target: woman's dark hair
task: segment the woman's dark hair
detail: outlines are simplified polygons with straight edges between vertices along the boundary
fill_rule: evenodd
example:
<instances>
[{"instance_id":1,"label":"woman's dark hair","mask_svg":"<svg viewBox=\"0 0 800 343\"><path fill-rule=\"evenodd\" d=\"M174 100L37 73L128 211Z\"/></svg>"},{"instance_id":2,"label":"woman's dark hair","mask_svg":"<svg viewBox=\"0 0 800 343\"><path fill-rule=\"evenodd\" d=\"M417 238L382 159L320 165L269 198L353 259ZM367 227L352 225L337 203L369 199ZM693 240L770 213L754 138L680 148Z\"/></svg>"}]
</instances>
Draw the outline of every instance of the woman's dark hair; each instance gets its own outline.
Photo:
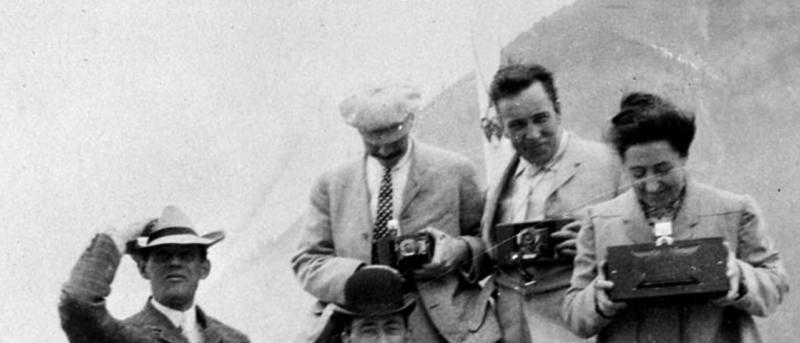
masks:
<instances>
[{"instance_id":1,"label":"woman's dark hair","mask_svg":"<svg viewBox=\"0 0 800 343\"><path fill-rule=\"evenodd\" d=\"M606 140L614 146L620 157L624 157L624 154L628 148L634 145L659 141L665 141L682 157L687 157L696 129L693 113L679 109L669 101L657 95L639 92L624 95L620 104L620 110L611 120L611 126L606 134Z\"/></svg>"}]
</instances>

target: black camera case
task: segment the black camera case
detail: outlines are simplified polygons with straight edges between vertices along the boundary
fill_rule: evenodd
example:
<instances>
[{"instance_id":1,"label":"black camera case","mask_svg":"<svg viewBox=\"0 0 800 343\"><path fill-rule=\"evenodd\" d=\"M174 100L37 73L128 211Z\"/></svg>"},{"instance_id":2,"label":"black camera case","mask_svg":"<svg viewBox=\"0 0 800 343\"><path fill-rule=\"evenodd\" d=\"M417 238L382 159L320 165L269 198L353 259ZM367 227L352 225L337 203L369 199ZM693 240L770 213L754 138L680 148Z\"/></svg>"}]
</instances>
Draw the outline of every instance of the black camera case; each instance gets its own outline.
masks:
<instances>
[{"instance_id":1,"label":"black camera case","mask_svg":"<svg viewBox=\"0 0 800 343\"><path fill-rule=\"evenodd\" d=\"M726 273L728 252L721 237L674 241L672 244L657 246L653 243L607 247L606 277L615 284L608 293L611 300L628 302L644 300L653 301L660 300L674 302L700 302L726 295L729 289L729 283Z\"/></svg>"}]
</instances>

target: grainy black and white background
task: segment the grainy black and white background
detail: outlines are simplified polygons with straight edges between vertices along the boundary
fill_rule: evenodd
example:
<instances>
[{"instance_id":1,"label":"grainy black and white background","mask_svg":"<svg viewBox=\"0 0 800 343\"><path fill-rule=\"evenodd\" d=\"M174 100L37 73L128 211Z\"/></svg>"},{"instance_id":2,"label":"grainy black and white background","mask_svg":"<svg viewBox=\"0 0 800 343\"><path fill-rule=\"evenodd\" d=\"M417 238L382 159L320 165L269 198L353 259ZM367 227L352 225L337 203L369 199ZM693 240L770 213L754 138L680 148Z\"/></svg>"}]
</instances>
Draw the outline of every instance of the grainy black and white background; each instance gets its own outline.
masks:
<instances>
[{"instance_id":1,"label":"grainy black and white background","mask_svg":"<svg viewBox=\"0 0 800 343\"><path fill-rule=\"evenodd\" d=\"M314 177L362 151L356 133L340 120L336 105L350 92L364 83L390 78L403 79L421 86L427 104L414 130L419 139L467 154L481 171L487 162L478 119L485 103L485 81L500 60L535 60L554 70L560 90L564 125L587 138L598 139L624 91L657 91L697 113L699 129L690 157L691 173L696 179L755 197L763 208L776 244L793 281L800 275L800 200L800 4L791 0L707 0L385 1L379 2L286 0L266 1L63 1L6 1L0 4L0 222L3 228L0 240L0 342L66 342L57 315L58 290L95 231L158 214L165 204L178 204L203 232L224 228L229 237L211 250L212 276L201 284L198 302L211 314L248 333L254 342L286 342L297 336L312 300L293 279L288 260L298 236L292 225L303 212ZM120 267L109 302L110 311L121 319L141 309L149 290L128 258ZM793 342L800 333L800 301L795 288L775 315L758 322L767 342Z\"/></svg>"}]
</instances>

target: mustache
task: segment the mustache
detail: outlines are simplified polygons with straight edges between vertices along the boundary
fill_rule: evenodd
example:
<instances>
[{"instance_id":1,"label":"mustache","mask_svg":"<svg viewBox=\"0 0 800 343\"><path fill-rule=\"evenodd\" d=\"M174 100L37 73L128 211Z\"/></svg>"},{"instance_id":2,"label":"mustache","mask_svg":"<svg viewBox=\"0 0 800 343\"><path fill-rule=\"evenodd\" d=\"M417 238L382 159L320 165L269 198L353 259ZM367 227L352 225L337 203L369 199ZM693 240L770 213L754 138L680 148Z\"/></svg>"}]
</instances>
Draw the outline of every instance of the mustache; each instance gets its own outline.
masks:
<instances>
[{"instance_id":1,"label":"mustache","mask_svg":"<svg viewBox=\"0 0 800 343\"><path fill-rule=\"evenodd\" d=\"M370 153L370 155L376 158L384 160L390 160L400 156L403 154L403 151L398 151L390 154L384 155L382 155L376 152L372 153Z\"/></svg>"}]
</instances>

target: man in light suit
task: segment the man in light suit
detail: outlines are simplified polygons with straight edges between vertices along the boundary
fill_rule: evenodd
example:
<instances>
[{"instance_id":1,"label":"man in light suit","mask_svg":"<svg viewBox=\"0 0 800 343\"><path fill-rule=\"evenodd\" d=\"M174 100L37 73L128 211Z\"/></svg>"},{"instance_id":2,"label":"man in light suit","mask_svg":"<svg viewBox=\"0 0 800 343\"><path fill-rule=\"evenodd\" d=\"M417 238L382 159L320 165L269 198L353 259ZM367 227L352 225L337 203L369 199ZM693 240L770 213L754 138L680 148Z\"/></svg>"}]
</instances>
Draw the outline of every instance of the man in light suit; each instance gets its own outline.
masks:
<instances>
[{"instance_id":1,"label":"man in light suit","mask_svg":"<svg viewBox=\"0 0 800 343\"><path fill-rule=\"evenodd\" d=\"M618 159L611 150L602 144L584 140L561 127L561 116L557 94L552 74L539 64L506 66L497 72L492 83L490 95L505 136L509 138L516 152L496 185L489 188L482 226L482 233L489 246L494 247L499 243L495 235L495 224L560 218L573 218L582 207L614 197L618 192L621 169ZM565 289L569 285L572 263L556 265L522 267L497 266L484 291L492 293L496 297L498 318L503 329L503 342L565 342L580 341L566 327L561 319L560 310ZM575 239L579 225L576 220L552 235L564 241L557 246L560 253L569 256L575 256ZM496 260L495 250L490 250Z\"/></svg>"},{"instance_id":2,"label":"man in light suit","mask_svg":"<svg viewBox=\"0 0 800 343\"><path fill-rule=\"evenodd\" d=\"M487 298L481 298L477 278L485 250L483 241L479 237L479 224L484 198L477 185L475 170L464 157L417 142L408 135L420 104L420 94L415 88L398 84L389 84L368 89L345 100L339 108L347 123L358 130L363 140L366 152L363 156L321 176L313 187L310 208L302 219L302 237L296 254L291 261L294 272L304 289L321 301L315 312L320 313L324 304L343 303L345 281L360 267L378 262L374 243L393 229L399 229L398 234L428 233L435 239L434 254L431 261L407 275L407 286L419 304L408 319L413 342L493 342L499 339L499 329ZM392 228L391 221L397 222L399 228Z\"/></svg>"},{"instance_id":3,"label":"man in light suit","mask_svg":"<svg viewBox=\"0 0 800 343\"><path fill-rule=\"evenodd\" d=\"M59 309L62 327L71 343L120 342L222 343L246 343L250 340L240 332L205 314L195 303L195 293L200 281L208 276L211 266L206 254L208 247L224 239L224 233L219 231L200 236L193 230L193 226L186 216L175 206L167 206L159 219L148 224L138 223L119 230L112 229L97 235L73 269L69 281L64 285ZM127 251L133 255L141 275L150 282L152 293L143 310L131 317L121 321L112 317L107 310L105 299L110 293L110 286L122 256ZM146 230L147 236L139 237Z\"/></svg>"}]
</instances>

